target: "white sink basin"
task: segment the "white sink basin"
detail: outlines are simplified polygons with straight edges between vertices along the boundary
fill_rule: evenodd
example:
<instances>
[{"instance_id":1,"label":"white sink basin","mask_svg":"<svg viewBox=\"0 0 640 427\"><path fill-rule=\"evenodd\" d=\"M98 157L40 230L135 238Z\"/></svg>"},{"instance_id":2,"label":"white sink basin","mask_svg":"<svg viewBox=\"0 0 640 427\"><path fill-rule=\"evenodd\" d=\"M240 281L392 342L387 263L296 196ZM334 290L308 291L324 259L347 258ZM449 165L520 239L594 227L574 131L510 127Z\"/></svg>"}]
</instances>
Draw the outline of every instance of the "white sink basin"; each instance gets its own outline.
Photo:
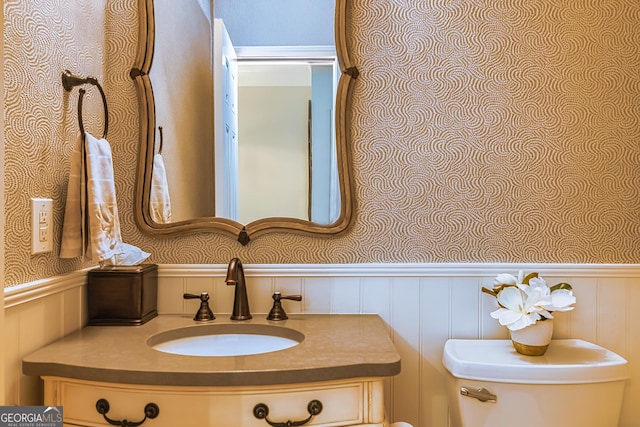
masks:
<instances>
[{"instance_id":1,"label":"white sink basin","mask_svg":"<svg viewBox=\"0 0 640 427\"><path fill-rule=\"evenodd\" d=\"M153 336L146 342L154 349L166 353L191 356L242 356L265 353L283 350L297 345L304 339L304 335L292 329L277 326L265 325L237 324L213 324L209 325L200 325L167 331Z\"/></svg>"}]
</instances>

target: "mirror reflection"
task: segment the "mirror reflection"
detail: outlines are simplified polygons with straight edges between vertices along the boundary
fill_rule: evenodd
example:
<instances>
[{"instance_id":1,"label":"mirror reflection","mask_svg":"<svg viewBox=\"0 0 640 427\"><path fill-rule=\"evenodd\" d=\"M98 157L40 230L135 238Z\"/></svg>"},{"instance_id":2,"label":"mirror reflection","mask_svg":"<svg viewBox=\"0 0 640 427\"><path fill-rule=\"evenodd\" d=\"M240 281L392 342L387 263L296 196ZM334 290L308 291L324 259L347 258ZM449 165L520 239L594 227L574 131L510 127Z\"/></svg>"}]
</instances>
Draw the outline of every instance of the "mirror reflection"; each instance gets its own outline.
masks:
<instances>
[{"instance_id":1,"label":"mirror reflection","mask_svg":"<svg viewBox=\"0 0 640 427\"><path fill-rule=\"evenodd\" d=\"M157 223L178 222L200 217L222 217L245 224L267 217L290 217L322 224L332 224L340 215L340 201L335 134L335 98L339 73L333 38L334 1L261 1L216 0L214 11L209 0L180 0L181 8L176 8L175 0L155 0L154 7L156 36L153 63L149 73L155 99L156 141L153 178L158 182L152 187L150 207L152 219Z\"/></svg>"},{"instance_id":2,"label":"mirror reflection","mask_svg":"<svg viewBox=\"0 0 640 427\"><path fill-rule=\"evenodd\" d=\"M359 71L350 63L346 40L346 0L146 0L138 0L141 37L136 61L131 71L140 101L140 139L134 217L141 231L155 237L174 236L189 232L219 232L235 236L243 245L265 233L282 231L318 235L337 234L350 226L353 209L348 150L350 94Z\"/></svg>"}]
</instances>

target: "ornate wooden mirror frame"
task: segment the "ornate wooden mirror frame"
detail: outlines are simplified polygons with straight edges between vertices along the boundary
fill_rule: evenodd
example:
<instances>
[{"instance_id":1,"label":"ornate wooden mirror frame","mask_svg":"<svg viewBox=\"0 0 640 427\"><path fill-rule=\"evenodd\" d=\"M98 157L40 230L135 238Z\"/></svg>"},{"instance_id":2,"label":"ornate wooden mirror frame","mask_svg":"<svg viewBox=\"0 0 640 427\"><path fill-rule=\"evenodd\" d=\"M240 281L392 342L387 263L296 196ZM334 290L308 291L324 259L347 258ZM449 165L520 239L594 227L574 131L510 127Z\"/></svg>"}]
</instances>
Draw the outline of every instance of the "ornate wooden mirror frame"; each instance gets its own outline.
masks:
<instances>
[{"instance_id":1,"label":"ornate wooden mirror frame","mask_svg":"<svg viewBox=\"0 0 640 427\"><path fill-rule=\"evenodd\" d=\"M327 225L322 225L296 218L274 217L260 219L244 225L230 219L219 217L206 217L161 224L152 220L150 213L150 198L155 140L155 108L152 84L148 74L152 64L155 40L154 4L152 0L139 0L139 44L136 60L130 74L135 84L139 101L140 121L139 150L134 201L134 217L137 225L143 233L156 237L168 237L198 232L219 232L236 237L241 244L246 245L251 240L263 234L271 232L291 232L315 235L329 235L339 233L347 229L352 219L354 202L350 171L350 114L351 94L358 71L349 58L346 29L347 0L336 0L335 15L335 40L339 66L341 71L336 98L336 136L340 197L340 215L334 223Z\"/></svg>"}]
</instances>

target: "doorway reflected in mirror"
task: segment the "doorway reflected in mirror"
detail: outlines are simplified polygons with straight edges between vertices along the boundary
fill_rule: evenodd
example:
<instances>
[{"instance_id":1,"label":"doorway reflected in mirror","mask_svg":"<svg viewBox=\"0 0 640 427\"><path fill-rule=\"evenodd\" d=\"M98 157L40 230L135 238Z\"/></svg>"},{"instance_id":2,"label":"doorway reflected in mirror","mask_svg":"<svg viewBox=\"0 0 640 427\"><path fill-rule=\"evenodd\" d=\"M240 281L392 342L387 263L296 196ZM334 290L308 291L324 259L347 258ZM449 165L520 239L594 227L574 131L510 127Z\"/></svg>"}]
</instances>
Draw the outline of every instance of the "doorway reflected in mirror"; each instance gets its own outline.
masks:
<instances>
[{"instance_id":1,"label":"doorway reflected in mirror","mask_svg":"<svg viewBox=\"0 0 640 427\"><path fill-rule=\"evenodd\" d=\"M340 211L335 143L334 106L339 73L334 46L235 46L223 18L227 17L237 38L246 42L263 42L276 37L272 28L282 28L263 19L266 27L246 26L247 19L238 21L237 17L259 12L260 6L244 7L236 1L233 8L226 7L224 2L217 3L219 17L213 18L208 2L197 0L182 0L185 6L176 12L173 1L156 0L155 7L157 37L154 62L150 75L156 98L156 121L168 133L162 159L165 166L168 188L166 192L172 200L172 222L205 216L224 217L244 224L267 217L291 217L323 224L334 223ZM212 81L212 85L204 83L194 91L183 91L167 78L180 72L179 66L186 64L198 64L193 70L183 70L193 82ZM318 11L297 1L294 5L302 18ZM332 28L331 2L325 2L325 25L316 28ZM197 182L198 193L193 195L184 185ZM271 16L283 17L281 13L274 14L272 1ZM186 137L189 147L181 143ZM291 40L293 35L278 41ZM176 51L181 59L176 62ZM265 8L263 17L269 16ZM188 31L176 31L186 27Z\"/></svg>"}]
</instances>

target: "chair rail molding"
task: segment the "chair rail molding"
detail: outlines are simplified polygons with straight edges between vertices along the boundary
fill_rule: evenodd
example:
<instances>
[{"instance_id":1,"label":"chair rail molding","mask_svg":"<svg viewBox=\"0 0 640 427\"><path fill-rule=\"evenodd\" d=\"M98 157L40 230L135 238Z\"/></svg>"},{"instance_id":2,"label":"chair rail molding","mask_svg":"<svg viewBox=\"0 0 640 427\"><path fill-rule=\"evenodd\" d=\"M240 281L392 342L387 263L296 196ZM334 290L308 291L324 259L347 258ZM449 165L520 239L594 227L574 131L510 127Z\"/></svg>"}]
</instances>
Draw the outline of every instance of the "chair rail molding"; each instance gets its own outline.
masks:
<instances>
[{"instance_id":1,"label":"chair rail molding","mask_svg":"<svg viewBox=\"0 0 640 427\"><path fill-rule=\"evenodd\" d=\"M87 271L90 269L83 269L62 275L51 277L21 284L4 288L4 308L7 309L25 303L78 287L84 286L86 283Z\"/></svg>"},{"instance_id":2,"label":"chair rail molding","mask_svg":"<svg viewBox=\"0 0 640 427\"><path fill-rule=\"evenodd\" d=\"M552 264L536 263L532 264L520 263L368 263L364 264L244 264L246 276L263 277L275 276L282 277L332 277L336 276L343 277L437 277L448 276L463 277L494 276L503 272L536 271L545 276L554 276L565 275L573 277L640 277L640 264ZM226 264L164 264L159 266L159 276L164 277L193 277L226 274Z\"/></svg>"},{"instance_id":3,"label":"chair rail molding","mask_svg":"<svg viewBox=\"0 0 640 427\"><path fill-rule=\"evenodd\" d=\"M502 263L369 263L367 264L244 264L245 274L250 277L488 277L492 277L502 272L537 271L543 276L560 276L600 278L640 277L640 264L550 264L538 263L534 264ZM60 275L4 288L5 309L77 287L85 285L87 273L92 267ZM159 277L197 277L220 276L226 274L227 264L160 264L158 270Z\"/></svg>"}]
</instances>

